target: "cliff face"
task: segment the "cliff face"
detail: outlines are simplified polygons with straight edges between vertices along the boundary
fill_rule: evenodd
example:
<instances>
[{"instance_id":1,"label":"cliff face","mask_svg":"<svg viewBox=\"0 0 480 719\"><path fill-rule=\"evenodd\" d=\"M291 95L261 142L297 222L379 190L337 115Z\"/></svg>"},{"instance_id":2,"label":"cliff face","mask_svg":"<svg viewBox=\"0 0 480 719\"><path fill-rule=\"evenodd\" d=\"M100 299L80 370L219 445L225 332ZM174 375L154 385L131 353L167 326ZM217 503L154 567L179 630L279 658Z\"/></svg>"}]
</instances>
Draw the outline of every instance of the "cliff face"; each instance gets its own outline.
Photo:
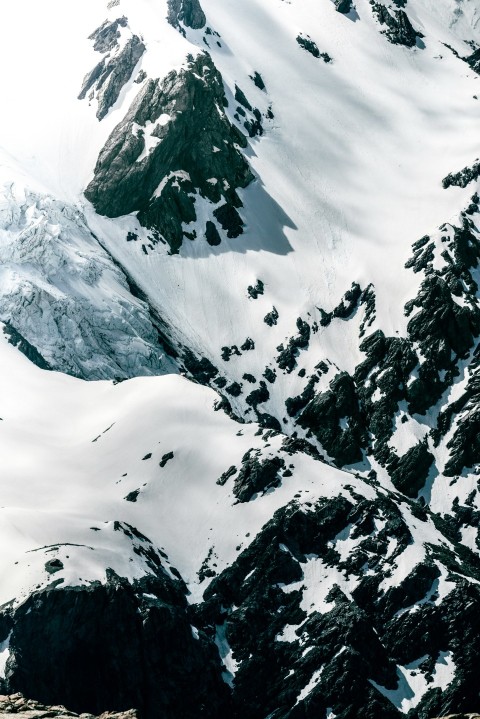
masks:
<instances>
[{"instance_id":1,"label":"cliff face","mask_svg":"<svg viewBox=\"0 0 480 719\"><path fill-rule=\"evenodd\" d=\"M107 710L121 710L128 706L136 707L141 717L175 719L179 716L191 719L202 716L222 718L228 711L228 691L221 677L221 664L215 646L192 628L185 596L185 587L182 581L170 576L163 570L157 556L151 552L152 568L156 575L132 585L109 571L106 584L60 591L56 589L35 594L9 617L9 652L4 685L49 703L63 702L76 711L97 714Z\"/></svg>"}]
</instances>

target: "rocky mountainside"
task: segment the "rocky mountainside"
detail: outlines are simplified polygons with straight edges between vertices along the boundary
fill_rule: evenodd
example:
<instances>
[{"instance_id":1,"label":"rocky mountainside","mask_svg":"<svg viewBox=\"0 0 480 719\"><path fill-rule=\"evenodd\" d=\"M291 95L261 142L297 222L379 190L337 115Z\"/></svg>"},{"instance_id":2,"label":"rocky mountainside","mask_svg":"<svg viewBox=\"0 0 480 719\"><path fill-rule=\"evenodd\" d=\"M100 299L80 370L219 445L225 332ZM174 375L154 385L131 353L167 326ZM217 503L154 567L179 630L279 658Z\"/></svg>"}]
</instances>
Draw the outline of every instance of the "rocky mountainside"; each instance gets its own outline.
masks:
<instances>
[{"instance_id":1,"label":"rocky mountainside","mask_svg":"<svg viewBox=\"0 0 480 719\"><path fill-rule=\"evenodd\" d=\"M47 705L67 705L69 716L136 710L140 719L400 719L423 719L475 711L479 705L477 646L480 629L480 170L479 155L480 11L477 0L87 0L80 3L23 1L0 9L0 51L5 109L0 118L0 458L0 691L43 703L18 698L0 710L42 712Z\"/></svg>"}]
</instances>

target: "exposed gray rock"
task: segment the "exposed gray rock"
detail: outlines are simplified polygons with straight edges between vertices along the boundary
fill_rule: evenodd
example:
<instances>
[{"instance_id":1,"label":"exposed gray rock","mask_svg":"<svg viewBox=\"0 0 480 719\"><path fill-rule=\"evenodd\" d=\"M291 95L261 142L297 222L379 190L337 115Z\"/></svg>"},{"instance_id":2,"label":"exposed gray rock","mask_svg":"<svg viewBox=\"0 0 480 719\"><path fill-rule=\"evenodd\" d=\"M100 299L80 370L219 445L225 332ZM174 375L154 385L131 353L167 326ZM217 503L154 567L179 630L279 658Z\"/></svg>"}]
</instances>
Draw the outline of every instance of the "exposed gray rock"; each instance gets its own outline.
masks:
<instances>
[{"instance_id":1,"label":"exposed gray rock","mask_svg":"<svg viewBox=\"0 0 480 719\"><path fill-rule=\"evenodd\" d=\"M415 539L394 494L380 492L370 500L350 489L351 495L304 503L300 500L278 510L249 546L241 552L231 566L219 573L207 587L200 611L210 626L221 625L237 665L232 696L242 719L271 716L281 719L316 719L327 716L330 710L347 719L399 719L404 715L377 687L399 688L397 669L418 660L416 676L426 676L427 686L443 652L450 651L456 670L453 681L443 691L431 686L408 716L418 719L440 715L442 707L469 708L477 699L476 634L480 601L478 586L458 574L460 566L468 566L469 577L480 577L478 559L451 539L438 549L427 544L424 558L416 562L395 584L385 587L382 582ZM312 587L308 567L313 559L326 572L339 571L350 581L355 578L356 587L351 593L333 582L321 609L307 601L307 587ZM407 500L408 510L415 518L415 525L441 528L451 537L447 524L414 501ZM449 595L437 591L442 563L453 586ZM345 536L355 543L355 549L345 557L338 551ZM313 585L318 592L324 580L317 574Z\"/></svg>"},{"instance_id":2,"label":"exposed gray rock","mask_svg":"<svg viewBox=\"0 0 480 719\"><path fill-rule=\"evenodd\" d=\"M352 9L352 1L350 0L334 0L334 3L337 11L343 14L348 14Z\"/></svg>"},{"instance_id":3,"label":"exposed gray rock","mask_svg":"<svg viewBox=\"0 0 480 719\"><path fill-rule=\"evenodd\" d=\"M321 58L327 63L331 62L332 58L325 52L321 53L316 43L308 36L298 35L296 40L300 47L301 47L308 52L315 58Z\"/></svg>"}]
</instances>

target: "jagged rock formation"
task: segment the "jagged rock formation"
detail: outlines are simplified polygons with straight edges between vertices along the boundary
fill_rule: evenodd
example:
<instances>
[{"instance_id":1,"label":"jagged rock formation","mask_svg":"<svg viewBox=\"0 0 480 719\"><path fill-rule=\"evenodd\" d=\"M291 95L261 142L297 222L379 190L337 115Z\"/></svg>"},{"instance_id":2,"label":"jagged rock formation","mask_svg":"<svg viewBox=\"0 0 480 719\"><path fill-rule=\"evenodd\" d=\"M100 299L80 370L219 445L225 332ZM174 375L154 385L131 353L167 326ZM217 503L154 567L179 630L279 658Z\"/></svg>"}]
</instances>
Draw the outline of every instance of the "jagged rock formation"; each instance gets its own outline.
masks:
<instances>
[{"instance_id":1,"label":"jagged rock formation","mask_svg":"<svg viewBox=\"0 0 480 719\"><path fill-rule=\"evenodd\" d=\"M84 193L99 213L114 217L136 212L141 223L150 230L156 239L166 241L173 253L178 252L186 232L182 225L195 223L197 216L195 205L198 197L204 198L217 205L213 215L229 237L237 237L242 231L242 222L236 209L242 205L235 189L248 185L254 179L247 162L238 148L246 146L246 139L227 119L224 112L226 101L221 78L209 55L205 53L199 55L178 73L173 71L162 81L149 80L144 86L124 119L113 132L98 159L94 178ZM217 239L209 225L207 237ZM190 239L197 237L194 230Z\"/></svg>"},{"instance_id":2,"label":"jagged rock formation","mask_svg":"<svg viewBox=\"0 0 480 719\"><path fill-rule=\"evenodd\" d=\"M124 378L140 374L156 374L173 369L173 364L165 353L164 328L161 318L148 305L134 283L103 248L87 226L85 218L79 210L50 197L23 191L19 186L2 188L3 212L0 216L0 227L4 240L0 248L4 279L0 297L0 320L6 323L10 340L38 366L57 369L80 377L95 378ZM30 269L35 263L35 273Z\"/></svg>"},{"instance_id":3,"label":"jagged rock formation","mask_svg":"<svg viewBox=\"0 0 480 719\"><path fill-rule=\"evenodd\" d=\"M459 426L448 440L445 473L451 477L476 464L480 457L475 438L478 422L476 409L478 352L475 347L480 331L480 320L475 273L478 266L480 249L475 217L478 210L477 194L456 223L441 226L438 237L424 237L413 245L414 253L406 268L425 275L417 297L406 304L405 313L408 318L407 338L387 337L380 330L366 335L366 329L373 319L375 300L355 284L331 313L320 310L320 325L328 327L335 318L350 321L361 302L366 302L366 322L362 321L359 346L365 358L352 375L339 371L320 392L317 387L330 368L320 363L313 374L306 377L302 393L287 399L285 404L288 415L315 440L339 467L362 461L365 451L386 467L395 485L404 493L413 497L422 489L434 460L434 448L451 429L453 415L460 413ZM410 421L408 415L423 415L439 402L459 373L459 366L468 361L469 377L463 392L452 406L439 414L437 425L431 428L426 426L417 442L400 455L391 440L403 423ZM296 365L297 338L293 337L276 359L279 369L289 374ZM299 320L306 333L299 345L307 352L311 332L317 329Z\"/></svg>"},{"instance_id":4,"label":"jagged rock formation","mask_svg":"<svg viewBox=\"0 0 480 719\"><path fill-rule=\"evenodd\" d=\"M57 719L72 719L80 716L84 719L137 719L137 714L135 710L131 710L117 713L113 712L105 712L100 716L96 718L93 715L84 713L80 715L68 710L62 706L48 706L34 700L26 698L20 693L9 695L0 695L0 717L3 719L12 715L16 715L20 719L46 719L46 717Z\"/></svg>"},{"instance_id":5,"label":"jagged rock formation","mask_svg":"<svg viewBox=\"0 0 480 719\"><path fill-rule=\"evenodd\" d=\"M110 0L105 11L94 2L81 5L82 22L67 23L64 6L25 0L32 32L27 47L17 5L9 2L1 50L16 72L5 76L6 109L0 117L0 314L0 447L2 486L0 533L0 686L49 704L62 701L74 712L137 709L140 719L401 719L423 719L478 707L478 643L480 608L480 384L480 207L478 162L457 173L445 174L473 157L479 35L473 3L452 9L451 0L396 0L367 3L334 0L306 16L299 3L208 3L208 22L198 0ZM75 101L77 79L90 67L92 53L101 59L86 77L80 94L95 110ZM69 42L75 50L75 81L68 85ZM98 25L107 16L86 44L77 27ZM49 113L36 112L45 100L44 78L48 78Z\"/></svg>"},{"instance_id":6,"label":"jagged rock formation","mask_svg":"<svg viewBox=\"0 0 480 719\"><path fill-rule=\"evenodd\" d=\"M414 29L405 11L401 9L394 11L393 15L385 5L371 0L371 6L380 24L386 26L385 35L393 44L398 44L413 48L417 44L417 39L423 35Z\"/></svg>"},{"instance_id":7,"label":"jagged rock formation","mask_svg":"<svg viewBox=\"0 0 480 719\"><path fill-rule=\"evenodd\" d=\"M441 706L469 706L474 699L474 689L469 696L462 696L463 679L452 683L447 693L440 691L442 672L455 664L458 677L474 671L466 657L475 641L473 634L468 641L464 623L453 619L466 590L472 613L478 610L480 599L476 586L453 574L468 559L462 548L455 544L457 555L431 547L407 575L393 577L385 568L413 543L412 529L432 520L437 527L441 522L413 502L405 503L401 513L394 499L381 496L372 501L360 497L351 489L351 496L306 505L297 501L277 512L248 549L240 555L235 563L210 583L200 612L211 626L222 625L236 664L234 694L245 719L266 715L313 718L330 713L346 717L360 716L370 719L380 716L396 719L402 715L394 696L402 676L419 675L430 690L422 702L402 704L402 711L411 708L410 717L432 716ZM447 575L457 586L445 597L442 587ZM469 570L478 576L479 562L471 553ZM413 522L406 521L406 506ZM452 655L447 646L458 646Z\"/></svg>"},{"instance_id":8,"label":"jagged rock formation","mask_svg":"<svg viewBox=\"0 0 480 719\"><path fill-rule=\"evenodd\" d=\"M200 29L204 27L206 23L206 18L200 4L199 0L168 0L168 20L171 25L179 29L183 26L194 29Z\"/></svg>"},{"instance_id":9,"label":"jagged rock formation","mask_svg":"<svg viewBox=\"0 0 480 719\"><path fill-rule=\"evenodd\" d=\"M97 119L102 120L116 103L125 84L130 80L137 65L145 51L145 45L139 37L130 33L130 37L121 45L120 41L122 28L127 32L127 18L123 17L111 22L106 21L89 37L94 43L94 50L105 55L102 59L85 77L79 96L80 101L88 96L89 100L98 99Z\"/></svg>"},{"instance_id":10,"label":"jagged rock formation","mask_svg":"<svg viewBox=\"0 0 480 719\"><path fill-rule=\"evenodd\" d=\"M352 9L352 0L334 0L335 6L337 11L343 14L348 14Z\"/></svg>"}]
</instances>

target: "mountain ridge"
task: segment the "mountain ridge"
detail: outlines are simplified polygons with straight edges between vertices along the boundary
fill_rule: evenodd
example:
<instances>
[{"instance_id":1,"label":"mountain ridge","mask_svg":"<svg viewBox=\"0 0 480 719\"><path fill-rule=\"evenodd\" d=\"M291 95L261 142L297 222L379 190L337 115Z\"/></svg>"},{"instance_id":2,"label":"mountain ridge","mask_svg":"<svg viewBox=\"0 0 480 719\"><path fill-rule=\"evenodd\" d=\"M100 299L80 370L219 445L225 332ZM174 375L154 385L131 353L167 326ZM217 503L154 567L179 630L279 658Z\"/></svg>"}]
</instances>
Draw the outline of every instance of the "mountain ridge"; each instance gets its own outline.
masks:
<instances>
[{"instance_id":1,"label":"mountain ridge","mask_svg":"<svg viewBox=\"0 0 480 719\"><path fill-rule=\"evenodd\" d=\"M397 0L390 2L310 0L117 0L68 9L58 0L41 7L26 0L5 12L0 48L2 67L15 58L18 73L3 73L10 109L0 117L0 358L0 444L2 455L0 669L2 690L93 713L135 707L143 719L227 715L244 719L429 718L478 707L476 648L480 580L478 398L479 289L478 64L480 14L474 0Z\"/></svg>"}]
</instances>

